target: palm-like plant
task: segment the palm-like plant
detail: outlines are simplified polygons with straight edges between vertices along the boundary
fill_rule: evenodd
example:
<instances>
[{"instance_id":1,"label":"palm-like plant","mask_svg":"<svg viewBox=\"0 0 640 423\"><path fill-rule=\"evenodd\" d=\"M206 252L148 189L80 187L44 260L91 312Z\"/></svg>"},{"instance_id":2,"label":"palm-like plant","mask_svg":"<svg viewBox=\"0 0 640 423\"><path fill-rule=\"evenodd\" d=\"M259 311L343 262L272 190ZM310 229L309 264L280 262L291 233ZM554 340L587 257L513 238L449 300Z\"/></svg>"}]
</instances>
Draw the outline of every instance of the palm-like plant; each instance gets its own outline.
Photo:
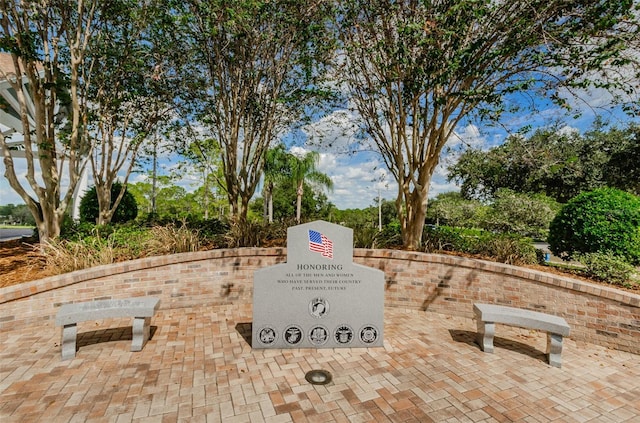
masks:
<instances>
[{"instance_id":1,"label":"palm-like plant","mask_svg":"<svg viewBox=\"0 0 640 423\"><path fill-rule=\"evenodd\" d=\"M329 176L316 170L319 162L320 156L318 152L312 151L301 157L294 155L290 155L290 162L291 176L295 182L297 187L296 216L296 222L300 224L301 218L301 212L302 198L304 191L304 184L307 183L322 188L333 189L333 183Z\"/></svg>"},{"instance_id":2,"label":"palm-like plant","mask_svg":"<svg viewBox=\"0 0 640 423\"><path fill-rule=\"evenodd\" d=\"M264 184L263 188L264 204L264 217L269 223L273 223L273 191L276 183L290 176L290 154L286 152L284 144L280 144L275 147L270 149L266 152L263 173L264 171Z\"/></svg>"}]
</instances>

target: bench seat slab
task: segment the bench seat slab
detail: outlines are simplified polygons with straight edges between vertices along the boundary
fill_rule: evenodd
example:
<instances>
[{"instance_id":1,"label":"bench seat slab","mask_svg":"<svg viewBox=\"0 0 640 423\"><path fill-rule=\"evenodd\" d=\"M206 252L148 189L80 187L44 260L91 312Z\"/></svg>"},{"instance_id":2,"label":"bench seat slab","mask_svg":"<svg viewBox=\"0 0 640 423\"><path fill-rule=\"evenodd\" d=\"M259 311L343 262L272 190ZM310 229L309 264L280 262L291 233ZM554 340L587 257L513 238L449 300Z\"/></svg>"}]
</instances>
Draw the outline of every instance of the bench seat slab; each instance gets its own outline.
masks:
<instances>
[{"instance_id":1,"label":"bench seat slab","mask_svg":"<svg viewBox=\"0 0 640 423\"><path fill-rule=\"evenodd\" d=\"M495 324L498 323L531 329L547 331L547 351L548 361L551 366L560 368L563 336L569 336L570 328L566 321L561 317L533 311L503 306L487 304L474 304L474 314L477 325L477 336L476 340L483 352L490 353L494 352L493 340L495 333Z\"/></svg>"},{"instance_id":2,"label":"bench seat slab","mask_svg":"<svg viewBox=\"0 0 640 423\"><path fill-rule=\"evenodd\" d=\"M62 351L62 360L67 360L75 357L77 348L76 342L77 338L77 323L92 320L123 317L133 317L131 351L141 351L150 337L150 320L159 306L160 299L151 297L137 297L128 299L110 300L102 300L79 303L66 304L61 307L56 317L56 325L63 326L61 343Z\"/></svg>"}]
</instances>

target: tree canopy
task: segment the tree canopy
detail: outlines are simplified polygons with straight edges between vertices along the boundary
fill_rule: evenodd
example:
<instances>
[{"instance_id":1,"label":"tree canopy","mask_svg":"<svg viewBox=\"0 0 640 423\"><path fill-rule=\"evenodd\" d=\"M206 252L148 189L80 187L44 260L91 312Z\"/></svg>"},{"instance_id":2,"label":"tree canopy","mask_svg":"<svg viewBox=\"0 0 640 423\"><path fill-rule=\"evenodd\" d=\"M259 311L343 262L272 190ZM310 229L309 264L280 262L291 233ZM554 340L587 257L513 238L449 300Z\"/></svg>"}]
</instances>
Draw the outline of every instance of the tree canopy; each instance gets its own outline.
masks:
<instances>
[{"instance_id":1,"label":"tree canopy","mask_svg":"<svg viewBox=\"0 0 640 423\"><path fill-rule=\"evenodd\" d=\"M459 123L470 116L497 119L505 109L509 96L522 92L545 96L567 105L560 93L592 85L630 92L636 85L628 85L629 77L637 79L637 56L630 47L637 47L638 27L631 0L579 1L549 0L427 0L356 0L341 3L340 38L343 43L343 75L348 91L347 95L362 118L363 129L375 142L387 167L399 185L396 203L400 218L404 247L416 249L421 239L431 179L442 151ZM621 66L629 66L631 74L619 71Z\"/></svg>"},{"instance_id":2,"label":"tree canopy","mask_svg":"<svg viewBox=\"0 0 640 423\"><path fill-rule=\"evenodd\" d=\"M327 36L328 2L322 1L301 4L295 1L279 0L275 1L253 0L235 1L232 8L224 1L208 1L190 0L181 7L182 24L179 29L185 36L185 48L193 62L183 68L190 82L188 94L192 99L192 117L205 124L219 143L227 193L233 215L242 220L246 219L247 207L261 177L266 152L279 136L299 120L313 100L317 101L322 92L317 88L322 76L320 66L328 60L333 44Z\"/></svg>"},{"instance_id":3,"label":"tree canopy","mask_svg":"<svg viewBox=\"0 0 640 423\"><path fill-rule=\"evenodd\" d=\"M538 130L528 138L518 135L511 136L501 145L488 150L470 149L464 152L456 163L448 168L448 179L460 183L462 195L466 198L491 199L500 188L506 188L522 193L542 193L564 203L581 192L608 186L639 193L638 170L640 143L640 128L635 124L623 129L611 128L607 130L598 122L593 128L583 134L573 131L562 131L558 127Z\"/></svg>"},{"instance_id":4,"label":"tree canopy","mask_svg":"<svg viewBox=\"0 0 640 423\"><path fill-rule=\"evenodd\" d=\"M395 203L405 248L417 248L421 240L431 181L444 149L460 124L473 119L496 121L516 103L535 106L540 98L550 99L563 107L570 107L570 96L587 87L604 88L630 112L637 106L639 34L637 0L314 0L306 3L290 0L186 1L146 2L14 2L0 0L0 51L10 52L16 75L25 75L26 85L10 77L14 91L33 96L33 107L22 101L19 112L25 130L26 184L20 183L4 136L0 134L8 180L33 213L42 238L56 237L81 171L92 156L96 182L107 197L109 181L131 169L119 166L118 149L109 145L118 135L131 162L138 144L155 126L170 121L193 129L218 146L199 150L199 164L220 161L219 188L224 189L233 215L242 221L263 174L267 150L304 121L320 118L322 107L339 92L343 97L340 106L356 110L363 137L369 137L398 186ZM571 135L535 139L537 148L549 141L574 155L541 168L533 179L522 170L523 162L508 175L493 169L496 189L515 180L557 198L568 199L577 180L586 187L603 178L611 185L637 187L638 129L633 128L607 161L602 161L601 147L610 145L610 140L593 132L590 146ZM181 152L194 151L177 131L164 138ZM602 176L585 173L576 162L584 157L591 170L602 169ZM178 187L166 196L184 199L188 194ZM209 171L202 181L207 185L213 173ZM206 203L210 188L201 191ZM514 142L511 149L527 147Z\"/></svg>"},{"instance_id":5,"label":"tree canopy","mask_svg":"<svg viewBox=\"0 0 640 423\"><path fill-rule=\"evenodd\" d=\"M13 72L0 72L0 79L9 82L16 95L22 128L14 128L23 134L24 155L27 163L26 182L19 179L6 137L0 131L0 148L4 153L5 176L14 190L18 193L33 215L41 241L57 237L64 217L83 169L86 165L86 154L91 148L84 123L87 115L87 92L93 70L85 59L92 38L100 33L102 3L96 0L84 1L77 4L66 2L19 2L1 0L0 5L0 51L10 53L13 64Z\"/></svg>"}]
</instances>

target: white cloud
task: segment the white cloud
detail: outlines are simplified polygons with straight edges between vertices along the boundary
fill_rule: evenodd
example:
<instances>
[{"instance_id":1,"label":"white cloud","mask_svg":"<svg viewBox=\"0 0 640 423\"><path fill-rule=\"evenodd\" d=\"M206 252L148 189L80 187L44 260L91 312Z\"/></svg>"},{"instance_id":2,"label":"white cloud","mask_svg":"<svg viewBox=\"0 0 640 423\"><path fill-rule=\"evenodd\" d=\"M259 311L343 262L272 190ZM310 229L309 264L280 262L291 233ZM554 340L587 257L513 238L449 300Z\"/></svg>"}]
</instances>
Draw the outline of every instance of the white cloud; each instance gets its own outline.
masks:
<instances>
[{"instance_id":1,"label":"white cloud","mask_svg":"<svg viewBox=\"0 0 640 423\"><path fill-rule=\"evenodd\" d=\"M389 177L387 170L380 165L375 158L367 157L370 153L361 153L363 157L348 157L326 154L319 167L320 171L329 175L334 183L334 190L327 195L330 201L340 209L365 208L373 204L374 199L379 195L387 199L395 196L395 191L388 185Z\"/></svg>"},{"instance_id":2,"label":"white cloud","mask_svg":"<svg viewBox=\"0 0 640 423\"><path fill-rule=\"evenodd\" d=\"M334 185L334 190L326 194L330 201L340 209L355 208L364 208L370 206L379 194L386 199L394 199L397 194L397 184L378 154L373 152L371 141L362 149L361 139L356 139L358 128L356 124L358 118L351 110L339 110L304 129L309 138L304 146L292 147L290 151L296 154L303 154L311 149L321 152L320 163L318 167L320 171L330 176ZM429 196L432 197L440 193L459 190L455 183L446 181L446 166L455 161L461 152L468 147L482 148L488 141L476 125L470 124L456 131L442 155L432 179ZM347 154L346 151L361 151L353 154Z\"/></svg>"}]
</instances>

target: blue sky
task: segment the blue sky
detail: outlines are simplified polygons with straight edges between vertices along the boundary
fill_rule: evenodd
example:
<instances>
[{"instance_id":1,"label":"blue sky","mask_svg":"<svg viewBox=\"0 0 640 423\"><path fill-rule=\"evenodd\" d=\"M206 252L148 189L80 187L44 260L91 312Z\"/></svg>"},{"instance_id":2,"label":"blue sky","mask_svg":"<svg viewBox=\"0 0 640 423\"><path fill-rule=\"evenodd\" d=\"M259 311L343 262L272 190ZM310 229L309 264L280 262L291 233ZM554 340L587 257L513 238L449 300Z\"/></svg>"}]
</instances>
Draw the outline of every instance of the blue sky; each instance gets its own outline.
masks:
<instances>
[{"instance_id":1,"label":"blue sky","mask_svg":"<svg viewBox=\"0 0 640 423\"><path fill-rule=\"evenodd\" d=\"M357 118L350 110L337 110L315 122L303 130L305 142L292 147L292 152L302 152L316 150L322 154L318 169L331 177L334 185L333 191L326 193L330 201L340 209L355 208L363 208L374 204L374 199L379 195L386 199L394 199L397 194L397 186L392 176L385 167L381 157L372 151L367 151L355 154L347 154L346 151L353 150L355 140L354 133L354 123ZM540 110L534 113L526 112L503 117L500 126L489 126L467 121L456 128L455 136L451 138L448 144L450 152L444 153L434 175L430 189L430 198L440 193L458 190L457 185L446 182L446 165L455 160L458 153L465 147L488 148L502 143L510 132L514 132L526 125L536 128L551 124L559 120L568 128L584 131L592 124L596 113L608 120L614 125L622 126L632 119L615 109L599 108L606 106L611 97L604 91L595 90L587 93L580 100L572 103L576 110L583 113L578 119L572 118L564 111L551 104L539 101ZM11 188L3 176L0 180L0 204L22 204L22 200ZM166 155L160 159L161 172L167 172L177 165L178 158ZM186 175L177 183L188 190L194 189L196 184L194 177ZM16 158L15 163L18 173L25 173L26 161ZM133 174L130 182L142 181L146 176ZM4 175L4 163L0 162L0 174ZM321 137L325 142L321 144L317 142ZM326 141L330 141L331 145L327 146Z\"/></svg>"}]
</instances>

